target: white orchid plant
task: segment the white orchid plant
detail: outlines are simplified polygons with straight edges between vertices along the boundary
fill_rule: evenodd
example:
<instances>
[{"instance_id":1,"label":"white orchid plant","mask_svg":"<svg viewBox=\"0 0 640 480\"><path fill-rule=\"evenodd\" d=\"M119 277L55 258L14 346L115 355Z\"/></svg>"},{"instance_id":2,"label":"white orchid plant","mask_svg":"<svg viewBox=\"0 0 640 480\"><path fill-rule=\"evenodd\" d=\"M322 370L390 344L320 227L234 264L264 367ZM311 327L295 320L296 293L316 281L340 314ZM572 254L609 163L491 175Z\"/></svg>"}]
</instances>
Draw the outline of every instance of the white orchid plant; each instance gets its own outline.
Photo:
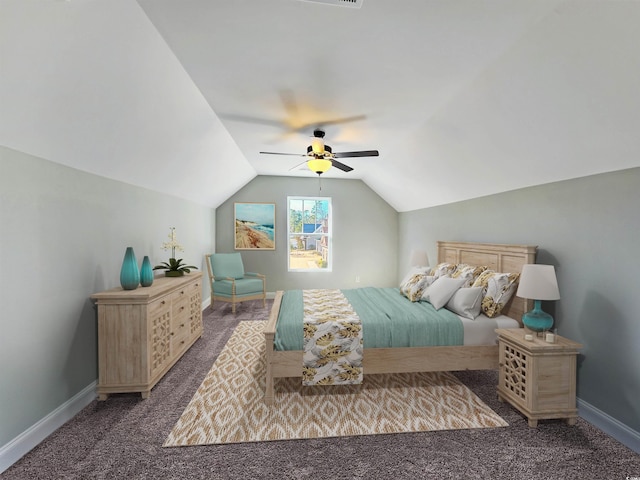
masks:
<instances>
[{"instance_id":1,"label":"white orchid plant","mask_svg":"<svg viewBox=\"0 0 640 480\"><path fill-rule=\"evenodd\" d=\"M191 269L197 269L197 267L190 265L184 265L182 262L183 259L176 259L176 250L180 252L184 251L184 248L178 243L176 238L175 227L171 227L170 232L168 236L170 240L169 242L163 242L161 247L164 251L171 249L172 255L168 262L163 262L159 265L155 266L152 270L165 270L165 276L182 276L186 273L190 273Z\"/></svg>"}]
</instances>

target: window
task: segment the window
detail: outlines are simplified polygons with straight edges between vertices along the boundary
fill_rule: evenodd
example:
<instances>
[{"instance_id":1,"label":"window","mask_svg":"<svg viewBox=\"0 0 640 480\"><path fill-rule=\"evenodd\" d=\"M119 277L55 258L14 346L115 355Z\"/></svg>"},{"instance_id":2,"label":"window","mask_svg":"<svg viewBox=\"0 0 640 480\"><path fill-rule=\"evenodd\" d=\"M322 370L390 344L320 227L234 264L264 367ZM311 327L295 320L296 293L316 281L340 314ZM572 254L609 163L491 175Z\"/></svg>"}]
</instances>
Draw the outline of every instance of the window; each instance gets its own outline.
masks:
<instances>
[{"instance_id":1,"label":"window","mask_svg":"<svg viewBox=\"0 0 640 480\"><path fill-rule=\"evenodd\" d=\"M322 197L288 197L288 271L331 271L331 236L332 232L331 219L331 199Z\"/></svg>"}]
</instances>

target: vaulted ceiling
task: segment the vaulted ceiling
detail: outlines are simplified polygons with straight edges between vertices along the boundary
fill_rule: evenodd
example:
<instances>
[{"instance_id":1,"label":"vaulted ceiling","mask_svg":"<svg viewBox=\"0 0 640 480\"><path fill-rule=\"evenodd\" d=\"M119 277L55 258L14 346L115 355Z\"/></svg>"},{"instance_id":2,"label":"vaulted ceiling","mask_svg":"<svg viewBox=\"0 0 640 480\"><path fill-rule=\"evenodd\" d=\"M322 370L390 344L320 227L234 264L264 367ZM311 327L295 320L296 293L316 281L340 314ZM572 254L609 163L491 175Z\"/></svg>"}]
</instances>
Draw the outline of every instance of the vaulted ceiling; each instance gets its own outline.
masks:
<instances>
[{"instance_id":1,"label":"vaulted ceiling","mask_svg":"<svg viewBox=\"0 0 640 480\"><path fill-rule=\"evenodd\" d=\"M260 155L260 150L304 154L315 126L322 125L334 151L379 149L380 157L342 159L355 169L347 174L332 167L326 177L361 179L398 211L418 209L554 181L640 166L640 2L616 0L358 0L357 8L296 0L1 0L0 5L0 144L72 167L216 207L257 175L315 176L306 168L293 168L304 159L294 156Z\"/></svg>"}]
</instances>

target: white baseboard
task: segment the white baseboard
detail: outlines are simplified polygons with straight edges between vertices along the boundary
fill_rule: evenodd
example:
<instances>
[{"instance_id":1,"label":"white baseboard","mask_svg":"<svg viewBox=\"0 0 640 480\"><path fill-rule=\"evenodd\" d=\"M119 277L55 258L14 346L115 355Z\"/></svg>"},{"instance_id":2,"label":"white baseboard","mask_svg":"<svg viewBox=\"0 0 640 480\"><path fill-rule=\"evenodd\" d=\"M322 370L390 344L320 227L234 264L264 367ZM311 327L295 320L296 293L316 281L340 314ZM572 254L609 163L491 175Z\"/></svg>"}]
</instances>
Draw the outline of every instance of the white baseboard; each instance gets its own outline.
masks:
<instances>
[{"instance_id":1,"label":"white baseboard","mask_svg":"<svg viewBox=\"0 0 640 480\"><path fill-rule=\"evenodd\" d=\"M209 305L210 307L211 301L211 297L209 297L203 301L202 304L202 311L204 311Z\"/></svg>"},{"instance_id":2,"label":"white baseboard","mask_svg":"<svg viewBox=\"0 0 640 480\"><path fill-rule=\"evenodd\" d=\"M640 433L634 430L602 411L588 403L578 398L577 403L579 416L596 427L625 445L634 451L640 454Z\"/></svg>"},{"instance_id":3,"label":"white baseboard","mask_svg":"<svg viewBox=\"0 0 640 480\"><path fill-rule=\"evenodd\" d=\"M76 415L96 398L96 390L97 382L94 381L80 392L57 408L28 429L0 448L0 474L6 470L61 426Z\"/></svg>"}]
</instances>

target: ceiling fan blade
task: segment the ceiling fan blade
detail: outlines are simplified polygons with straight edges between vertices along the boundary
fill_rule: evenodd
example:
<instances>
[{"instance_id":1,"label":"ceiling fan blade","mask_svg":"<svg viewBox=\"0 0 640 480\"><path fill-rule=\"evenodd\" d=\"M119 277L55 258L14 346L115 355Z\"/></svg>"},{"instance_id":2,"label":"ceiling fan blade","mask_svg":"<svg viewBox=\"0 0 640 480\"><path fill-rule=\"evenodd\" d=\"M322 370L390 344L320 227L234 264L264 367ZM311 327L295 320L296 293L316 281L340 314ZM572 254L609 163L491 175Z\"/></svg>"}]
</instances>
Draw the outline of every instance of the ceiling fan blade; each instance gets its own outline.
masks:
<instances>
[{"instance_id":1,"label":"ceiling fan blade","mask_svg":"<svg viewBox=\"0 0 640 480\"><path fill-rule=\"evenodd\" d=\"M289 118L294 119L299 116L299 111L295 95L292 90L288 89L283 89L279 91L279 95L282 102L285 110L288 114Z\"/></svg>"},{"instance_id":2,"label":"ceiling fan blade","mask_svg":"<svg viewBox=\"0 0 640 480\"><path fill-rule=\"evenodd\" d=\"M306 160L302 162L289 169L289 171L295 170L299 168L307 163L307 160Z\"/></svg>"},{"instance_id":3,"label":"ceiling fan blade","mask_svg":"<svg viewBox=\"0 0 640 480\"><path fill-rule=\"evenodd\" d=\"M341 152L334 152L333 154L335 158L359 157L379 156L379 152L376 150L368 150L366 151Z\"/></svg>"},{"instance_id":4,"label":"ceiling fan blade","mask_svg":"<svg viewBox=\"0 0 640 480\"><path fill-rule=\"evenodd\" d=\"M298 132L304 131L310 128L320 129L328 125L333 125L352 122L366 119L366 115L358 115L354 116L323 121L319 121L306 124L291 130Z\"/></svg>"},{"instance_id":5,"label":"ceiling fan blade","mask_svg":"<svg viewBox=\"0 0 640 480\"><path fill-rule=\"evenodd\" d=\"M353 170L353 168L338 161L334 159L332 159L332 166L346 172L349 172Z\"/></svg>"},{"instance_id":6,"label":"ceiling fan blade","mask_svg":"<svg viewBox=\"0 0 640 480\"><path fill-rule=\"evenodd\" d=\"M284 153L278 152L269 152L261 151L260 154L280 155L296 156L303 157L307 157L307 155L305 154Z\"/></svg>"},{"instance_id":7,"label":"ceiling fan blade","mask_svg":"<svg viewBox=\"0 0 640 480\"><path fill-rule=\"evenodd\" d=\"M280 128L287 128L285 122L277 120L268 119L253 117L242 115L230 114L222 113L218 116L223 119L241 122L259 124L277 127Z\"/></svg>"}]
</instances>

